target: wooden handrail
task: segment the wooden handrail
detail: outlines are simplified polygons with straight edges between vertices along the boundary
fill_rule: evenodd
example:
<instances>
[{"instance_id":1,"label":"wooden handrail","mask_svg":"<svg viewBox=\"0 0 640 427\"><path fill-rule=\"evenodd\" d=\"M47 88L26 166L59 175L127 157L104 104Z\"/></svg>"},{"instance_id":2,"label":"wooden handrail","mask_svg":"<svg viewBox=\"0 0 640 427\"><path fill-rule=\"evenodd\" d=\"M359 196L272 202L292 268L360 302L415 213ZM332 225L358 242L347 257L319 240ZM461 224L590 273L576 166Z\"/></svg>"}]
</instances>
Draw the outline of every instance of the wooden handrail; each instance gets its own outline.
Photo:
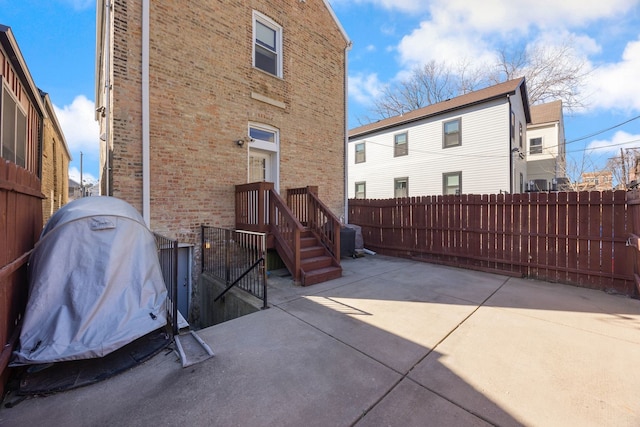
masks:
<instances>
[{"instance_id":1,"label":"wooden handrail","mask_svg":"<svg viewBox=\"0 0 640 427\"><path fill-rule=\"evenodd\" d=\"M318 198L318 186L310 186L302 188L287 189L287 200L289 205L301 223L304 224L318 236L323 244L331 253L338 266L340 263L340 235L341 223L334 213Z\"/></svg>"},{"instance_id":2,"label":"wooden handrail","mask_svg":"<svg viewBox=\"0 0 640 427\"><path fill-rule=\"evenodd\" d=\"M287 202L275 191L273 183L265 182L257 182L236 186L236 228L250 231L269 232L274 236L274 244L284 263L292 274L294 281L299 283L302 278L300 243L301 236L307 226L317 236L332 256L335 265L340 266L340 221L318 197L318 187L307 187L287 190Z\"/></svg>"},{"instance_id":3,"label":"wooden handrail","mask_svg":"<svg viewBox=\"0 0 640 427\"><path fill-rule=\"evenodd\" d=\"M324 245L329 249L338 265L340 264L340 237L341 223L334 213L318 198L317 193L308 192L309 206L309 223L308 227L318 234Z\"/></svg>"},{"instance_id":4,"label":"wooden handrail","mask_svg":"<svg viewBox=\"0 0 640 427\"><path fill-rule=\"evenodd\" d=\"M236 211L235 215L236 221L236 229L258 232L267 232L271 231L269 213L269 199L271 191L274 190L274 184L270 182L256 182L254 183L236 185Z\"/></svg>"},{"instance_id":5,"label":"wooden handrail","mask_svg":"<svg viewBox=\"0 0 640 427\"><path fill-rule=\"evenodd\" d=\"M271 231L275 238L275 243L279 253L283 261L293 276L295 282L299 283L301 279L300 237L304 229L303 225L297 219L281 197L274 189L270 190L269 216L271 224Z\"/></svg>"}]
</instances>

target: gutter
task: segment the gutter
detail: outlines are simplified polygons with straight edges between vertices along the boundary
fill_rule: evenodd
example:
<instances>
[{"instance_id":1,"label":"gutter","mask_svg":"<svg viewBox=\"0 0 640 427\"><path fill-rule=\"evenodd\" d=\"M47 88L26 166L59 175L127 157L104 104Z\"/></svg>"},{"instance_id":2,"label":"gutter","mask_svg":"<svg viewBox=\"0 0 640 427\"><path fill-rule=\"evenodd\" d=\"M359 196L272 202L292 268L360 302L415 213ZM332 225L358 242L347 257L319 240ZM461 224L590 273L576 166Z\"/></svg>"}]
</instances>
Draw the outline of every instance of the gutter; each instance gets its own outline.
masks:
<instances>
[{"instance_id":1,"label":"gutter","mask_svg":"<svg viewBox=\"0 0 640 427\"><path fill-rule=\"evenodd\" d=\"M149 23L149 0L143 0L142 7L142 139L143 189L143 217L146 225L150 230L150 140L149 117L149 42L150 38Z\"/></svg>"}]
</instances>

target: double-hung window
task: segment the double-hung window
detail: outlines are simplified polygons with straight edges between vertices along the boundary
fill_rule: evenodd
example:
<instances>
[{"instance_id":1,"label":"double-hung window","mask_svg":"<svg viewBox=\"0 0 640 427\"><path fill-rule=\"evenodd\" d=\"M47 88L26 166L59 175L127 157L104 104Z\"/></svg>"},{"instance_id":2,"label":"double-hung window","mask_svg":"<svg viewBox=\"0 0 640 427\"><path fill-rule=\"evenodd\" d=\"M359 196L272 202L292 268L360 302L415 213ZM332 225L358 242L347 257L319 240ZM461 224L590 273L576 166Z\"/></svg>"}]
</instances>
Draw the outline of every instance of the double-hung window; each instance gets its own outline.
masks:
<instances>
[{"instance_id":1,"label":"double-hung window","mask_svg":"<svg viewBox=\"0 0 640 427\"><path fill-rule=\"evenodd\" d=\"M409 196L408 189L408 177L404 177L402 178L395 178L394 181L394 197L397 198L404 198Z\"/></svg>"},{"instance_id":2,"label":"double-hung window","mask_svg":"<svg viewBox=\"0 0 640 427\"><path fill-rule=\"evenodd\" d=\"M530 141L529 154L538 154L542 153L542 140L541 136L536 138L531 138Z\"/></svg>"},{"instance_id":3,"label":"double-hung window","mask_svg":"<svg viewBox=\"0 0 640 427\"><path fill-rule=\"evenodd\" d=\"M461 145L461 119L459 118L454 120L448 121L443 123L443 148L447 148Z\"/></svg>"},{"instance_id":4,"label":"double-hung window","mask_svg":"<svg viewBox=\"0 0 640 427\"><path fill-rule=\"evenodd\" d=\"M394 137L394 157L403 156L408 155L408 135L405 131L405 133L397 134Z\"/></svg>"},{"instance_id":5,"label":"double-hung window","mask_svg":"<svg viewBox=\"0 0 640 427\"><path fill-rule=\"evenodd\" d=\"M365 199L366 197L366 182L356 182L355 185L355 198L358 199Z\"/></svg>"},{"instance_id":6,"label":"double-hung window","mask_svg":"<svg viewBox=\"0 0 640 427\"><path fill-rule=\"evenodd\" d=\"M359 143L355 145L355 163L364 163L366 160L366 158L365 143Z\"/></svg>"},{"instance_id":7,"label":"double-hung window","mask_svg":"<svg viewBox=\"0 0 640 427\"><path fill-rule=\"evenodd\" d=\"M277 77L282 77L282 27L267 17L255 11L254 12L254 50L253 59L255 67L273 75Z\"/></svg>"},{"instance_id":8,"label":"double-hung window","mask_svg":"<svg viewBox=\"0 0 640 427\"><path fill-rule=\"evenodd\" d=\"M443 195L458 195L462 194L462 171L457 171L459 172L443 173Z\"/></svg>"}]
</instances>

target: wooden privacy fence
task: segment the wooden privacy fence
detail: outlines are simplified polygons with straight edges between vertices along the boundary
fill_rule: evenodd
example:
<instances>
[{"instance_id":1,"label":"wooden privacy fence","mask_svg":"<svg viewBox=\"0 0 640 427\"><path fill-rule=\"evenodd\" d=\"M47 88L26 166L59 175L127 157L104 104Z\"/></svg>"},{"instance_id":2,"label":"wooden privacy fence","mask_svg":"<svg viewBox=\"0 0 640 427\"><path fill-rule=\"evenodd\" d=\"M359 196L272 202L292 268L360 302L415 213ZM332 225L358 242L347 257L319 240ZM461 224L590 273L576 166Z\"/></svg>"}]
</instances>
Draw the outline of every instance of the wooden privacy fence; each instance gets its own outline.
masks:
<instances>
[{"instance_id":1,"label":"wooden privacy fence","mask_svg":"<svg viewBox=\"0 0 640 427\"><path fill-rule=\"evenodd\" d=\"M617 292L633 296L639 295L634 280L633 251L629 246L632 224L625 191L601 192L537 193L484 195L433 196L378 200L349 199L349 222L361 226L365 247L379 253L480 270Z\"/></svg>"},{"instance_id":2,"label":"wooden privacy fence","mask_svg":"<svg viewBox=\"0 0 640 427\"><path fill-rule=\"evenodd\" d=\"M2 396L8 375L7 366L13 349L18 340L20 320L24 310L28 293L27 280L27 264L28 258L42 230L42 195L40 191L40 181L36 175L12 163L0 158L0 342L3 346L0 352L0 396Z\"/></svg>"}]
</instances>

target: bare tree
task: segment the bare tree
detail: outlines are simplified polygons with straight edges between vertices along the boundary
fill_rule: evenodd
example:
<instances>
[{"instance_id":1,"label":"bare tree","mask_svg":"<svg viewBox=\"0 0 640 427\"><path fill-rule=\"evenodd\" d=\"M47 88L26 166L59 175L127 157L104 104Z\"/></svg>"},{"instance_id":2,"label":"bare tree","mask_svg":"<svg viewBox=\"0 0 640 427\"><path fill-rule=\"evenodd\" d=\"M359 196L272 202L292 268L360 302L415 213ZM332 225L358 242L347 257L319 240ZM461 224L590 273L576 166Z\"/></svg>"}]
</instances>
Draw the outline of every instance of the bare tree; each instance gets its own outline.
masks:
<instances>
[{"instance_id":1,"label":"bare tree","mask_svg":"<svg viewBox=\"0 0 640 427\"><path fill-rule=\"evenodd\" d=\"M638 168L640 164L640 149L634 148L629 148L627 149L621 148L619 157L618 155L608 159L605 169L610 171L612 174L615 186L619 189L628 190L633 183L633 181L637 181Z\"/></svg>"},{"instance_id":2,"label":"bare tree","mask_svg":"<svg viewBox=\"0 0 640 427\"><path fill-rule=\"evenodd\" d=\"M408 78L386 88L383 93L375 102L371 113L379 119L399 115L485 87L523 76L526 78L530 104L542 103L554 100L562 100L564 107L570 112L583 105L580 96L584 81L588 73L585 60L577 53L574 40L570 38L557 45L547 45L540 43L512 51L503 49L498 52L496 63L491 66L484 64L473 64L469 61L463 61L455 66L433 60L420 67L414 69Z\"/></svg>"},{"instance_id":3,"label":"bare tree","mask_svg":"<svg viewBox=\"0 0 640 427\"><path fill-rule=\"evenodd\" d=\"M403 114L416 109L452 98L459 92L456 83L457 76L452 72L451 68L442 62L437 62L432 60L421 67L416 67L408 78L385 88L382 95L375 101L373 113L381 118L385 118Z\"/></svg>"},{"instance_id":4,"label":"bare tree","mask_svg":"<svg viewBox=\"0 0 640 427\"><path fill-rule=\"evenodd\" d=\"M557 45L549 45L538 43L514 52L509 52L504 49L499 52L499 61L496 66L497 72L490 78L494 83L498 83L522 76L526 76L529 99L531 104L543 103L555 100L562 100L564 108L571 111L584 106L580 96L586 78L589 72L586 62L576 51L574 39L569 38Z\"/></svg>"}]
</instances>

